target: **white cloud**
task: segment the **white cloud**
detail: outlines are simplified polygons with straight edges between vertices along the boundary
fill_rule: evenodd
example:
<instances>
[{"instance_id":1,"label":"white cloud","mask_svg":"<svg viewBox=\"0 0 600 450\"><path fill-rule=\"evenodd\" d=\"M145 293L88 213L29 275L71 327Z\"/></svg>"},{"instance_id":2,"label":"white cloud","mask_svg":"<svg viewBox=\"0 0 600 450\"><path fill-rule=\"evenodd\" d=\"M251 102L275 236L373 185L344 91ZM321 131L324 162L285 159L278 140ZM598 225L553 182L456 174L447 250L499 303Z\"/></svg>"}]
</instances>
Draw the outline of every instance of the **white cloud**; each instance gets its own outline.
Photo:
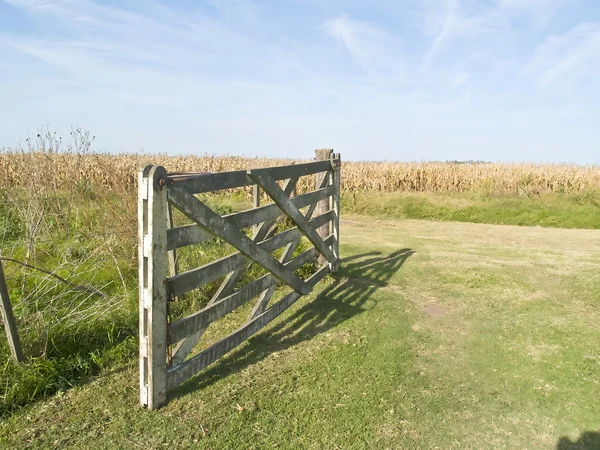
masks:
<instances>
[{"instance_id":1,"label":"white cloud","mask_svg":"<svg viewBox=\"0 0 600 450\"><path fill-rule=\"evenodd\" d=\"M106 2L87 0L10 0L22 13L42 20L31 20L32 27L0 32L1 74L0 99L13 106L0 115L0 145L7 143L19 132L51 121L54 128L80 123L98 135L99 148L111 150L187 151L258 154L305 155L314 147L333 146L351 158L509 159L507 148L519 157L532 158L528 143L559 148L560 137L598 136L591 123L599 114L584 101L567 105L549 89L540 101L531 87L539 79L554 87L569 76L593 71L586 59L594 59L594 26L547 39L539 45L525 75L522 71L524 56L533 51L541 33L524 29L540 11L553 11L555 0L421 0L413 9L404 2L385 2L389 12L380 15L377 2L362 16L359 1L329 3L326 9L316 0L281 2L275 8L272 2L209 0L201 5L134 0ZM432 66L425 75L422 69L425 60ZM531 135L531 127L539 127L539 135ZM353 15L342 14L341 7L353 11ZM577 123L565 131L566 121ZM296 14L299 3L307 8Z\"/></svg>"},{"instance_id":2,"label":"white cloud","mask_svg":"<svg viewBox=\"0 0 600 450\"><path fill-rule=\"evenodd\" d=\"M401 44L398 38L371 23L355 19L345 13L324 23L324 27L327 33L333 37L349 51L355 64L362 68L367 73L374 74L378 72L385 72L398 74L402 69L402 56L400 52Z\"/></svg>"},{"instance_id":3,"label":"white cloud","mask_svg":"<svg viewBox=\"0 0 600 450\"><path fill-rule=\"evenodd\" d=\"M536 48L532 57L525 67L525 73L535 75L539 86L547 86L569 78L584 76L600 76L600 23L582 23L564 34L548 36L543 43Z\"/></svg>"},{"instance_id":4,"label":"white cloud","mask_svg":"<svg viewBox=\"0 0 600 450\"><path fill-rule=\"evenodd\" d=\"M424 25L424 33L431 38L430 49L424 54L424 68L426 72L441 53L465 49L467 43L472 43L479 47L486 45L490 46L498 42L502 43L517 42L520 36L531 30L541 33L545 30L550 20L569 0L498 0L494 2L475 0L425 0Z\"/></svg>"},{"instance_id":5,"label":"white cloud","mask_svg":"<svg viewBox=\"0 0 600 450\"><path fill-rule=\"evenodd\" d=\"M468 12L464 3L459 0L442 0L428 3L428 7L425 16L425 33L432 37L432 41L429 49L424 56L424 68L426 72L441 52L448 49L454 41L469 39L479 39L483 36L503 32L502 28L506 28L506 25L499 14L497 8L488 8L477 2L474 8L469 8L477 12Z\"/></svg>"}]
</instances>

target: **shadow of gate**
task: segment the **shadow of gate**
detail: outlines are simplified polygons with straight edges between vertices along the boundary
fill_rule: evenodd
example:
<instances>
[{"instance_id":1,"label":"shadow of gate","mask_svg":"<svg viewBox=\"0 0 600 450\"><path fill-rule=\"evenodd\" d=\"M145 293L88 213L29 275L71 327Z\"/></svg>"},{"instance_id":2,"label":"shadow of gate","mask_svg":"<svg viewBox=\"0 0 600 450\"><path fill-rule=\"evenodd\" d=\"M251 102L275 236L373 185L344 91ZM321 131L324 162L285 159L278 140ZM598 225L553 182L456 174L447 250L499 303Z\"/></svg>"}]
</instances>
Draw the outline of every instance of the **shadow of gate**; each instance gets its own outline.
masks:
<instances>
[{"instance_id":1,"label":"shadow of gate","mask_svg":"<svg viewBox=\"0 0 600 450\"><path fill-rule=\"evenodd\" d=\"M379 289L388 286L389 281L401 268L414 251L407 247L383 256L378 251L353 256L343 259L338 273L331 275L334 281L323 290L317 297L289 315L285 321L280 321L249 340L247 345L236 351L173 391L172 397L179 397L196 390L209 386L221 378L236 373L276 352L290 348L317 335L327 332L347 320L367 310L364 306L369 302L375 302L372 296Z\"/></svg>"}]
</instances>

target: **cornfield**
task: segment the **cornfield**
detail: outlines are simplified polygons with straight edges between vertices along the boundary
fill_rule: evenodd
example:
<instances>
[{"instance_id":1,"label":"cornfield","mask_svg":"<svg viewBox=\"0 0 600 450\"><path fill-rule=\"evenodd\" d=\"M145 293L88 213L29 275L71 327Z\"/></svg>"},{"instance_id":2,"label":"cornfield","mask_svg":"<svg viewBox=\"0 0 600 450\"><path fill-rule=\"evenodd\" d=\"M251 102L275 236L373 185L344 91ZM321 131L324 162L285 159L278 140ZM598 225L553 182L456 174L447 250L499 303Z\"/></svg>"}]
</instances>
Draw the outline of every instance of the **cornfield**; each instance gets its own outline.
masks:
<instances>
[{"instance_id":1,"label":"cornfield","mask_svg":"<svg viewBox=\"0 0 600 450\"><path fill-rule=\"evenodd\" d=\"M347 191L466 192L487 191L501 194L530 195L540 195L546 193L570 193L593 189L600 189L600 166L474 163L449 163L427 162L416 163L386 162L343 162L342 190ZM75 182L93 186L101 186L111 191L132 192L137 188L137 171L149 163L163 165L170 172L194 171L215 172L238 170L307 162L303 160L202 156L183 156L87 153L40 151L26 152L6 151L0 152L0 188L27 186L31 177L43 177L56 189L71 185ZM301 180L298 186L298 192L306 191L312 180Z\"/></svg>"}]
</instances>

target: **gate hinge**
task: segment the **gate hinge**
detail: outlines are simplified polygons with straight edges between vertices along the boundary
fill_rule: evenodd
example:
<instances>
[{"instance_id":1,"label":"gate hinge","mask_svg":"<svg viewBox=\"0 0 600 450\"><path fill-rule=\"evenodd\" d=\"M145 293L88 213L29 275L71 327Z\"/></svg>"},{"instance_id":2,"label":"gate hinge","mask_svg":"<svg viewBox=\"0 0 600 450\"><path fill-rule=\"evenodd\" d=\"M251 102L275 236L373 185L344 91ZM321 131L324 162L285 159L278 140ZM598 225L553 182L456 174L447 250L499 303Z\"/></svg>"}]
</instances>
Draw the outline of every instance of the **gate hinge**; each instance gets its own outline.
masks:
<instances>
[{"instance_id":1,"label":"gate hinge","mask_svg":"<svg viewBox=\"0 0 600 450\"><path fill-rule=\"evenodd\" d=\"M335 168L341 167L341 159L339 158L339 154L332 153L330 157L330 162L332 169L337 169Z\"/></svg>"}]
</instances>

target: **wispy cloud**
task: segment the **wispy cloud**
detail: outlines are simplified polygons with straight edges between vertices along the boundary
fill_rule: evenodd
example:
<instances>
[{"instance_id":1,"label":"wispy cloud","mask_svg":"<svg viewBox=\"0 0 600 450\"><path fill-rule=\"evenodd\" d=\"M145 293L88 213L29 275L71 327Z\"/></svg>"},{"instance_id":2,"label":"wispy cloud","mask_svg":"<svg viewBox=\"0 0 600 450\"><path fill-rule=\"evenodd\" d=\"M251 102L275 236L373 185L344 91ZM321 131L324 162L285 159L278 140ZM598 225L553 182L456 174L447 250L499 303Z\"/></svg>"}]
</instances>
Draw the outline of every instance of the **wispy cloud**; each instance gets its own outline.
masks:
<instances>
[{"instance_id":1,"label":"wispy cloud","mask_svg":"<svg viewBox=\"0 0 600 450\"><path fill-rule=\"evenodd\" d=\"M425 18L425 32L432 36L431 46L424 56L424 66L427 71L438 55L447 48L454 41L479 38L483 35L499 29L502 24L499 19L497 8L488 8L478 5L475 12L467 13L460 0L443 0L440 2L430 3Z\"/></svg>"},{"instance_id":2,"label":"wispy cloud","mask_svg":"<svg viewBox=\"0 0 600 450\"><path fill-rule=\"evenodd\" d=\"M526 73L536 75L538 86L547 86L568 78L574 78L582 76L591 76L600 77L600 23L584 23L575 27L563 35L552 35L546 38L544 42L535 49L533 56L525 68Z\"/></svg>"},{"instance_id":3,"label":"wispy cloud","mask_svg":"<svg viewBox=\"0 0 600 450\"><path fill-rule=\"evenodd\" d=\"M354 19L347 13L325 22L324 27L327 33L333 37L348 50L355 64L361 68L367 73L372 74L382 71L387 71L399 76L403 62L402 45L399 39L380 27L366 21Z\"/></svg>"},{"instance_id":4,"label":"wispy cloud","mask_svg":"<svg viewBox=\"0 0 600 450\"><path fill-rule=\"evenodd\" d=\"M0 25L4 9L24 22L0 28L0 99L15 106L0 113L0 146L9 142L16 130L33 129L46 122L61 128L76 123L92 128L103 148L114 150L187 151L199 151L256 154L305 154L312 147L328 145L342 150L348 158L368 158L407 159L489 159L524 158L532 143L559 152L559 144L586 135L600 137L594 128L600 114L592 93L600 91L598 22L581 23L568 0L423 0L408 2L321 2L314 0L267 2L248 0L167 3L156 0L78 0L0 0ZM572 96L558 95L556 87L572 84ZM558 11L569 6L570 14L562 17ZM595 139L587 144L580 139L583 153ZM581 90L575 81L586 80Z\"/></svg>"},{"instance_id":5,"label":"wispy cloud","mask_svg":"<svg viewBox=\"0 0 600 450\"><path fill-rule=\"evenodd\" d=\"M427 71L438 56L445 51L451 51L453 46L461 46L462 50L470 48L469 44L475 43L478 47L482 44L497 41L507 41L515 40L530 26L542 29L559 7L565 4L567 0L498 0L494 2L483 2L468 0L438 0L427 2L424 17L424 32L431 37L431 44L424 56L424 67Z\"/></svg>"}]
</instances>

